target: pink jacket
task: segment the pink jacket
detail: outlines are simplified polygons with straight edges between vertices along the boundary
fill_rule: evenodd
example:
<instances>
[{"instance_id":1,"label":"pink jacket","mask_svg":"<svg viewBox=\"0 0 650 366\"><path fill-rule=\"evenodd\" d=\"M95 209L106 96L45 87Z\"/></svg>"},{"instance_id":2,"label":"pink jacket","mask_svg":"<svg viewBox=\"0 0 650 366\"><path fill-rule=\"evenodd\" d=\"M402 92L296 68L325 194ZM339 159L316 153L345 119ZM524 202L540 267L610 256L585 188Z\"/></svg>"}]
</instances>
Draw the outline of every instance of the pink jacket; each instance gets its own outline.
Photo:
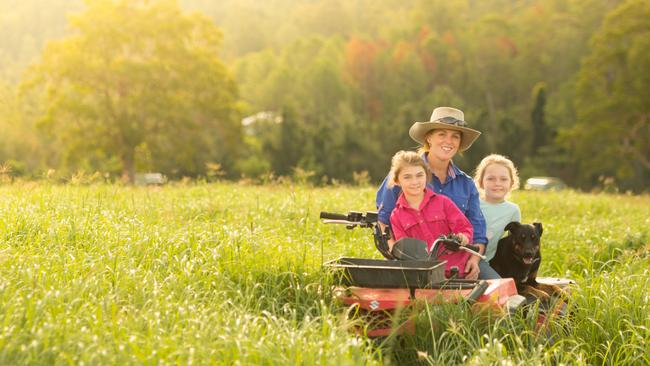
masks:
<instances>
[{"instance_id":1,"label":"pink jacket","mask_svg":"<svg viewBox=\"0 0 650 366\"><path fill-rule=\"evenodd\" d=\"M408 203L403 193L401 193L390 218L391 226L395 240L398 240L404 237L414 238L426 241L429 251L433 243L440 235L446 235L452 233L458 234L459 233L466 235L471 243L473 238L473 229L471 223L450 199L443 195L435 194L428 186L425 190L425 194L418 210L411 208Z\"/></svg>"}]
</instances>

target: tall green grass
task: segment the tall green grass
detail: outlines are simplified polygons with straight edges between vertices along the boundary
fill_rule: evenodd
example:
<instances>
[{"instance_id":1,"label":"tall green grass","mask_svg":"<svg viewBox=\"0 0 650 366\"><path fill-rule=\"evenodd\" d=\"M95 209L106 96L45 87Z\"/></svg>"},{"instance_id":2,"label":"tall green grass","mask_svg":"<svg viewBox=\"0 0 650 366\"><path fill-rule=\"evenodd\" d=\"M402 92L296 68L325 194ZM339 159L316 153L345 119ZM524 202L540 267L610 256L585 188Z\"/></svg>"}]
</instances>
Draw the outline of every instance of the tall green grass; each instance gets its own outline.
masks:
<instances>
[{"instance_id":1,"label":"tall green grass","mask_svg":"<svg viewBox=\"0 0 650 366\"><path fill-rule=\"evenodd\" d=\"M512 199L521 205L524 221L538 220L544 222L542 275L573 277L577 283L570 306L571 322L551 324L546 333L535 332L532 316L488 320L474 316L463 306L429 307L419 314L416 336L390 337L382 342L372 342L349 331L353 324L345 318L345 308L332 299L330 278L321 267L323 261L343 256L380 258L374 249L368 229L352 231L319 223L319 211L373 210L374 188L311 188L303 186L252 186L222 183L146 188L112 186L58 186L27 184L0 187L0 364L402 364L406 363L601 364L649 364L650 323L648 246L650 198L562 193L517 193Z\"/></svg>"}]
</instances>

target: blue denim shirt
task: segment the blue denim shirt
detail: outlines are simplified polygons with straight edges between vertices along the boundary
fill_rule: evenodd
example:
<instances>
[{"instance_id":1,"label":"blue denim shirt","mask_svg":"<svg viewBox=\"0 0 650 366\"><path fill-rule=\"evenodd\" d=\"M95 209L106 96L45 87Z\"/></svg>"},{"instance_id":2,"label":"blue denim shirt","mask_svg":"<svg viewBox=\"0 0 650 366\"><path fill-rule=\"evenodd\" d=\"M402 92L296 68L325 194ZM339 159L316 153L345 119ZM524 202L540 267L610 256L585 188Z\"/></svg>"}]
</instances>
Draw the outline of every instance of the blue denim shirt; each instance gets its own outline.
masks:
<instances>
[{"instance_id":1,"label":"blue denim shirt","mask_svg":"<svg viewBox=\"0 0 650 366\"><path fill-rule=\"evenodd\" d=\"M473 227L474 231L474 243L487 244L486 229L486 222L480 208L479 194L473 181L468 175L463 172L451 162L450 173L448 175L444 184L434 175L432 175L432 181L426 184L436 193L442 194L450 198L469 220ZM392 188L387 187L388 177L386 177L379 188L376 195L376 203L378 211L378 220L382 223L390 225L390 216L394 208L401 191L400 187L396 186ZM426 155L422 155L422 158L427 161Z\"/></svg>"}]
</instances>

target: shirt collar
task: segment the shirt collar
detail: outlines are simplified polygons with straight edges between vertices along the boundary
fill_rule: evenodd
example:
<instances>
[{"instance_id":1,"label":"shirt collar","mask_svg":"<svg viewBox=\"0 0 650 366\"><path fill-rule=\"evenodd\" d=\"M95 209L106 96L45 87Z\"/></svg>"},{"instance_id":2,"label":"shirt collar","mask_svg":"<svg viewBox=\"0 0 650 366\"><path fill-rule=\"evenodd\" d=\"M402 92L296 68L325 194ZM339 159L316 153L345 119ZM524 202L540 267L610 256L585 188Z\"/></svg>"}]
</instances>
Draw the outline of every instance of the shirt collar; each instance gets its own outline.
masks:
<instances>
[{"instance_id":1,"label":"shirt collar","mask_svg":"<svg viewBox=\"0 0 650 366\"><path fill-rule=\"evenodd\" d=\"M456 177L456 170L457 168L453 162L454 161L451 161L448 167L448 176L452 177L451 178L451 179L455 179Z\"/></svg>"},{"instance_id":2,"label":"shirt collar","mask_svg":"<svg viewBox=\"0 0 650 366\"><path fill-rule=\"evenodd\" d=\"M451 179L455 179L458 174L460 171L458 167L454 164L453 160L451 160L449 166L448 164L448 169L447 174ZM425 162L427 167L431 173L432 173L428 163L428 152L424 152L422 155L422 158Z\"/></svg>"},{"instance_id":3,"label":"shirt collar","mask_svg":"<svg viewBox=\"0 0 650 366\"><path fill-rule=\"evenodd\" d=\"M399 206L403 208L412 208L409 204L405 197L405 196L402 191L396 203L396 207ZM425 190L423 199L420 205L421 207L423 203L424 203L429 201L432 197L436 195L429 187L425 187Z\"/></svg>"}]
</instances>

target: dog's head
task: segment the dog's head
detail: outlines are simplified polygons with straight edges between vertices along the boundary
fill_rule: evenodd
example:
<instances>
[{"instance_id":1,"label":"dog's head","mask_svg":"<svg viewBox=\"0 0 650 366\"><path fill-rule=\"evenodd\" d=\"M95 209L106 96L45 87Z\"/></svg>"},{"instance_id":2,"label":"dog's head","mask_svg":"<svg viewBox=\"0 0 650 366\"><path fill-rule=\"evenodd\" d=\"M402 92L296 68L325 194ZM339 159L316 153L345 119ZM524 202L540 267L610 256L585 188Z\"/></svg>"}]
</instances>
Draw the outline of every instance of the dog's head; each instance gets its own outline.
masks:
<instances>
[{"instance_id":1,"label":"dog's head","mask_svg":"<svg viewBox=\"0 0 650 366\"><path fill-rule=\"evenodd\" d=\"M515 256L525 264L529 265L534 263L535 259L539 257L540 245L540 238L543 231L542 224L536 222L532 224L522 224L518 222L510 222L505 228L505 230L509 231L512 242L512 249Z\"/></svg>"}]
</instances>

